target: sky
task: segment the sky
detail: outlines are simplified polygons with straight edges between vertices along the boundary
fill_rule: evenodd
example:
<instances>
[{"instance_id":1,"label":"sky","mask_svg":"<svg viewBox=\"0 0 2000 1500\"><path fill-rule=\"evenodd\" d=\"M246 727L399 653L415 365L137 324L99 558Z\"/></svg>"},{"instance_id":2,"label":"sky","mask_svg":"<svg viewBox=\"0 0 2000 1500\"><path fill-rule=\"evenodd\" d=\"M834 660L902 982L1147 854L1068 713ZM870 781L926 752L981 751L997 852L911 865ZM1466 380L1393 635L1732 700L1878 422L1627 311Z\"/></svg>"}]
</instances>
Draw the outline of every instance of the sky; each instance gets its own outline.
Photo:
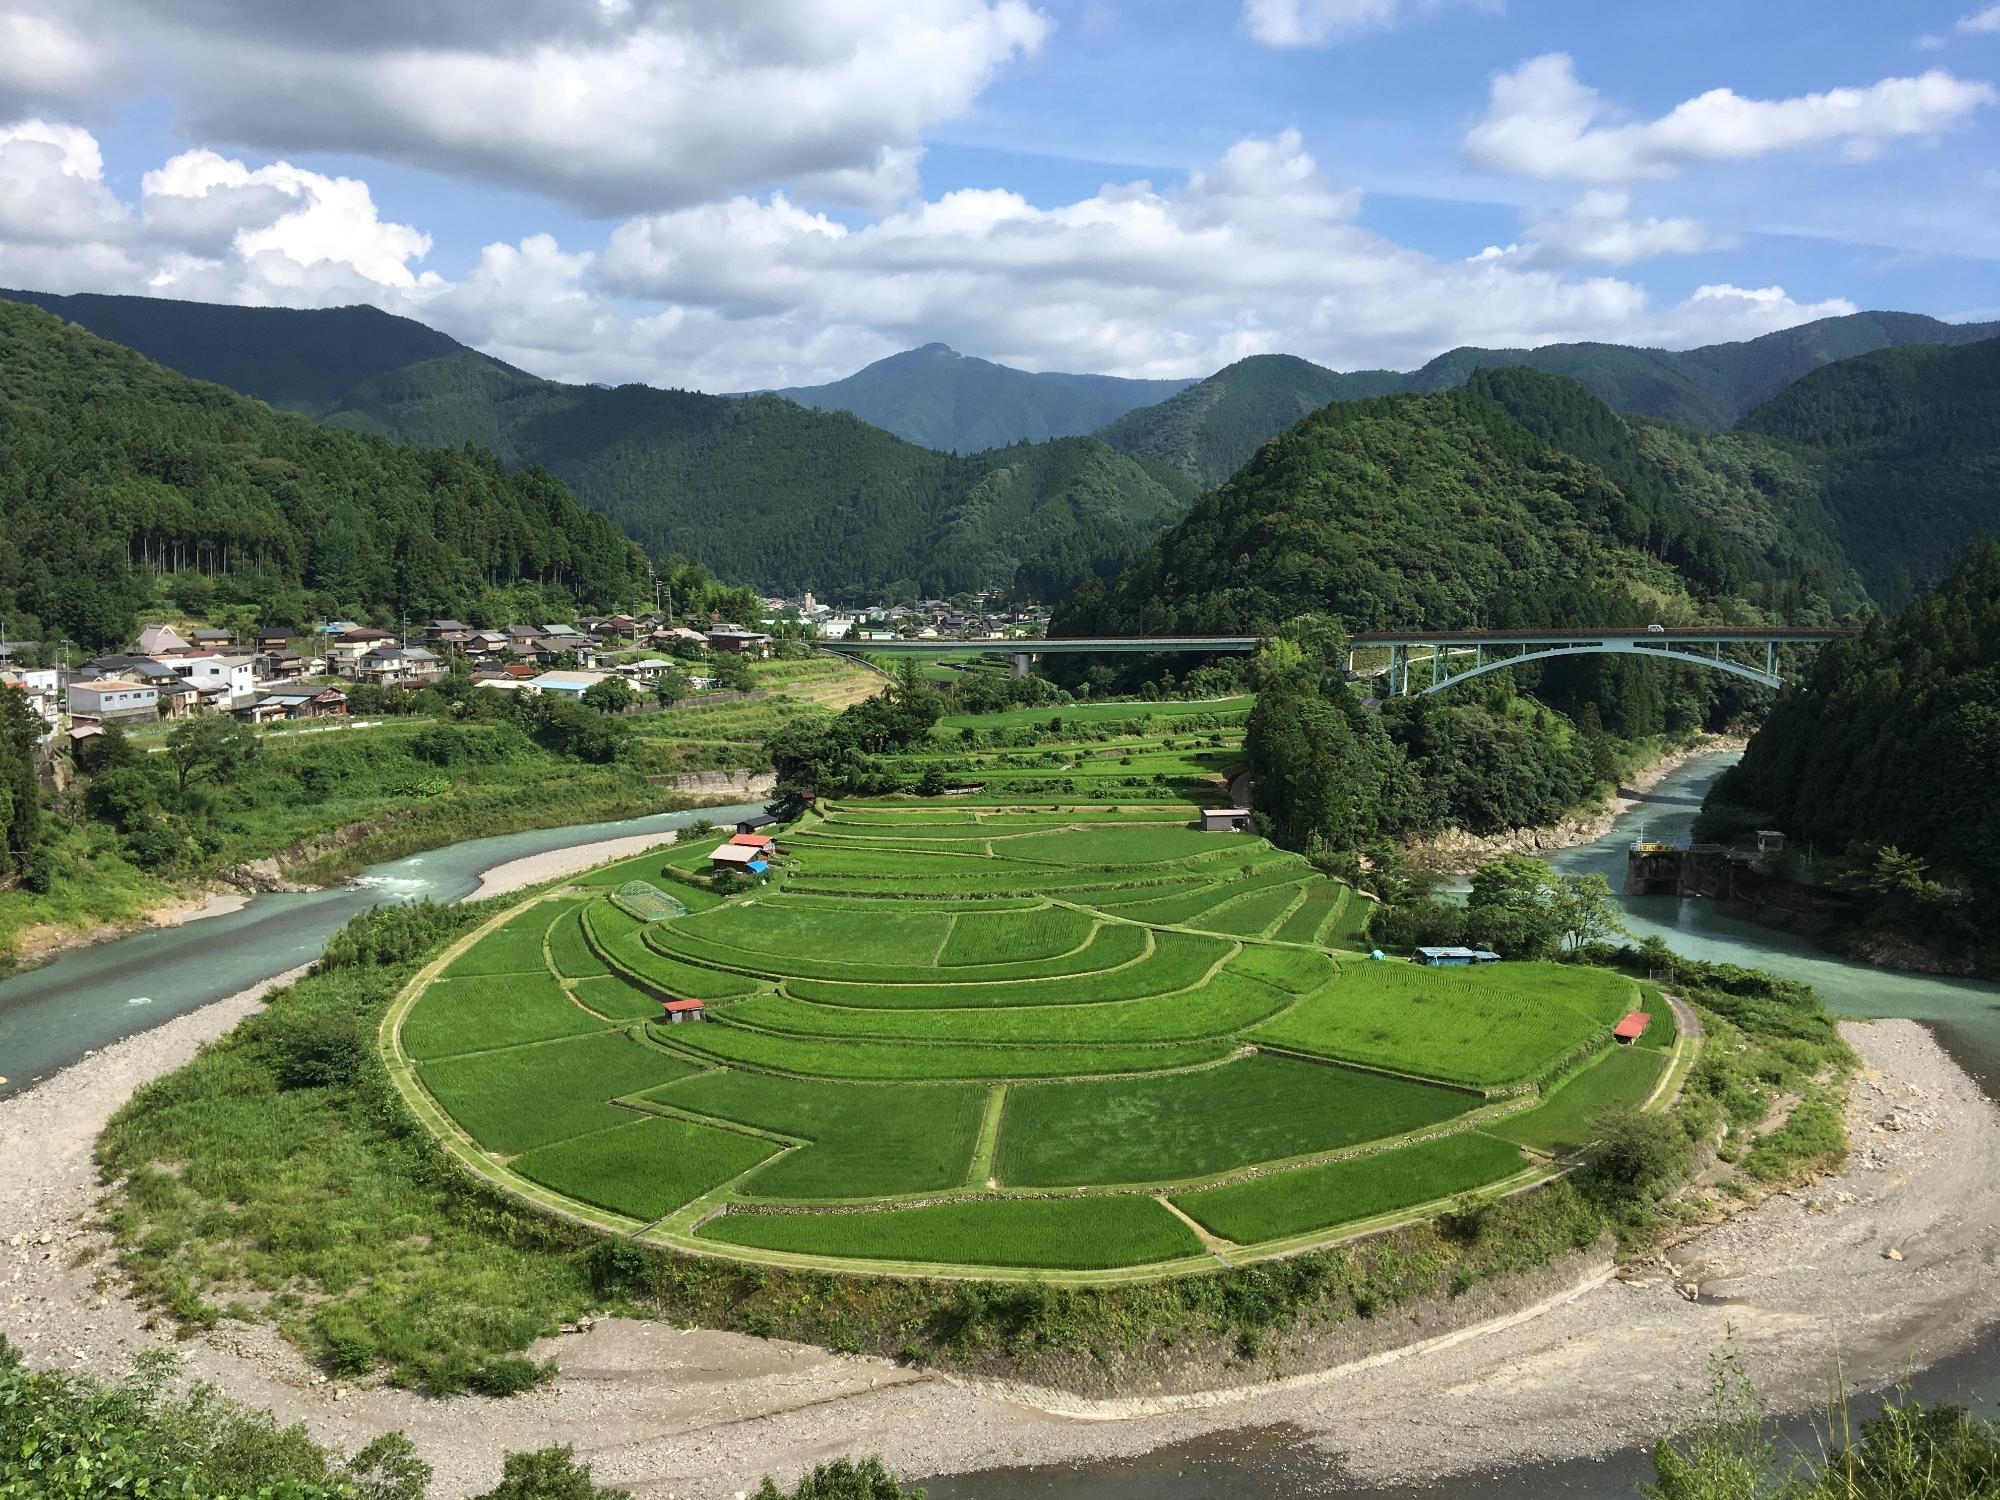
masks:
<instances>
[{"instance_id":1,"label":"sky","mask_svg":"<svg viewBox=\"0 0 2000 1500\"><path fill-rule=\"evenodd\" d=\"M1889 307L1958 321L2000 318L2000 0L1073 0L348 0L324 7L253 0L0 0L0 286L304 307L372 302L548 378L728 391L821 382L932 340L1022 368L1195 378L1248 354L1285 351L1340 369L1411 368L1458 344L1511 347L1584 339L1676 347L1750 337L1822 316Z\"/></svg>"}]
</instances>

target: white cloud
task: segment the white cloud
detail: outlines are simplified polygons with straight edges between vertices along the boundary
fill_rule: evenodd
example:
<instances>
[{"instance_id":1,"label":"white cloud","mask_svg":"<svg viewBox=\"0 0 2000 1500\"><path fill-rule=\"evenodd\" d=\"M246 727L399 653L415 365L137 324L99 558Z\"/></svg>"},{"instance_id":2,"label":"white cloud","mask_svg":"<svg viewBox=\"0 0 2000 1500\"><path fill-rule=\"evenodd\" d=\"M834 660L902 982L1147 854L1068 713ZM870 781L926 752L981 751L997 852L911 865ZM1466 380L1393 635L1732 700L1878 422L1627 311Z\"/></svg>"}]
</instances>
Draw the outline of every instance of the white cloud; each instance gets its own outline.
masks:
<instances>
[{"instance_id":1,"label":"white cloud","mask_svg":"<svg viewBox=\"0 0 2000 1500\"><path fill-rule=\"evenodd\" d=\"M69 103L82 100L112 80L117 71L109 54L68 22L60 10L39 0L0 0L0 111L45 103Z\"/></svg>"},{"instance_id":2,"label":"white cloud","mask_svg":"<svg viewBox=\"0 0 2000 1500\"><path fill-rule=\"evenodd\" d=\"M1593 189L1561 212L1531 212L1524 215L1522 240L1506 247L1488 247L1479 258L1507 258L1524 265L1561 266L1588 261L1624 267L1667 255L1696 253L1723 247L1728 241L1709 232L1699 221L1686 217L1633 217L1631 194L1623 189Z\"/></svg>"},{"instance_id":3,"label":"white cloud","mask_svg":"<svg viewBox=\"0 0 2000 1500\"><path fill-rule=\"evenodd\" d=\"M362 0L350 6L274 5L267 0L208 0L168 7L151 0L70 0L77 19L157 65L178 104L180 129L198 138L231 140L266 151L344 150L533 190L605 215L678 206L785 182L814 194L877 207L912 194L924 131L967 112L1000 67L1039 48L1051 23L1026 0L647 0L584 4L552 0L499 0L487 7Z\"/></svg>"},{"instance_id":4,"label":"white cloud","mask_svg":"<svg viewBox=\"0 0 2000 1500\"><path fill-rule=\"evenodd\" d=\"M1956 24L1955 30L1964 34L1989 34L2000 33L2000 3L1994 3L1962 18Z\"/></svg>"},{"instance_id":5,"label":"white cloud","mask_svg":"<svg viewBox=\"0 0 2000 1500\"><path fill-rule=\"evenodd\" d=\"M1180 183L1120 182L1065 203L1041 206L1007 190L958 190L846 224L775 193L649 215L620 224L601 253L538 234L487 246L471 270L450 280L422 267L429 241L419 227L382 221L366 183L193 150L145 174L137 203L122 203L102 182L94 138L72 126L34 122L0 131L0 283L56 290L126 290L227 302L310 306L362 301L421 319L522 368L564 380L632 381L720 391L817 382L930 338L1015 365L1145 375L1199 375L1250 353L1285 350L1337 367L1412 367L1456 344L1518 347L1579 338L1671 345L1750 335L1849 308L1843 301L1799 302L1776 288L1707 287L1666 308L1634 281L1568 269L1584 259L1616 264L1705 242L1686 220L1637 218L1625 194L1601 192L1524 227L1523 246L1468 260L1440 258L1394 242L1360 223L1360 194L1322 172L1295 131L1242 141Z\"/></svg>"},{"instance_id":6,"label":"white cloud","mask_svg":"<svg viewBox=\"0 0 2000 1500\"><path fill-rule=\"evenodd\" d=\"M1915 77L1885 79L1865 88L1841 88L1779 100L1747 99L1724 87L1701 94L1651 122L1617 123L1600 94L1577 79L1570 57L1556 52L1535 58L1494 80L1488 110L1464 136L1463 153L1473 165L1496 172L1540 178L1611 182L1670 177L1695 163L1744 159L1812 146L1839 145L1854 159L1871 155L1897 139L1926 139L1965 123L1977 109L2000 98L1990 83L1960 79L1935 68Z\"/></svg>"},{"instance_id":7,"label":"white cloud","mask_svg":"<svg viewBox=\"0 0 2000 1500\"><path fill-rule=\"evenodd\" d=\"M1451 0L1243 0L1243 22L1254 39L1268 46L1286 48L1319 46L1359 33L1390 28L1415 14L1439 10ZM1464 0L1473 7L1492 14L1502 9L1501 0Z\"/></svg>"}]
</instances>

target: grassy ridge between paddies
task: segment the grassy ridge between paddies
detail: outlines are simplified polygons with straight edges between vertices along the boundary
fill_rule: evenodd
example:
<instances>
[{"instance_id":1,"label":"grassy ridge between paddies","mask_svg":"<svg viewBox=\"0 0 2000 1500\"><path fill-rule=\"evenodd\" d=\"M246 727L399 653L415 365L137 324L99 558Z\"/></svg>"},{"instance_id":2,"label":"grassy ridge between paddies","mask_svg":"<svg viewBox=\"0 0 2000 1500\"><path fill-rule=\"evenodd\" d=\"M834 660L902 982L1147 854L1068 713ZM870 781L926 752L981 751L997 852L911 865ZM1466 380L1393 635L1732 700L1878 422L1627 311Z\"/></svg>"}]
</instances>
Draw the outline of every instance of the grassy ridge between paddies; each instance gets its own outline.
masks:
<instances>
[{"instance_id":1,"label":"grassy ridge between paddies","mask_svg":"<svg viewBox=\"0 0 2000 1500\"><path fill-rule=\"evenodd\" d=\"M698 1238L747 1247L845 1259L1086 1270L1150 1264L1200 1254L1203 1246L1190 1228L1153 1200L1142 1196L1052 1199L981 1199L901 1209L849 1213L729 1214L704 1224Z\"/></svg>"},{"instance_id":2,"label":"grassy ridge between paddies","mask_svg":"<svg viewBox=\"0 0 2000 1500\"><path fill-rule=\"evenodd\" d=\"M1255 1055L1209 1070L1145 1078L1018 1086L1008 1091L996 1156L996 1176L1007 1186L1040 1187L1151 1183L1185 1179L1395 1136L1463 1114L1481 1101L1472 1095L1330 1065Z\"/></svg>"},{"instance_id":3,"label":"grassy ridge between paddies","mask_svg":"<svg viewBox=\"0 0 2000 1500\"><path fill-rule=\"evenodd\" d=\"M1174 1195L1172 1202L1213 1234L1238 1244L1254 1244L1341 1226L1448 1198L1515 1175L1527 1165L1515 1146L1477 1131L1466 1131L1389 1151L1271 1173L1213 1189Z\"/></svg>"},{"instance_id":4,"label":"grassy ridge between paddies","mask_svg":"<svg viewBox=\"0 0 2000 1500\"><path fill-rule=\"evenodd\" d=\"M1533 1079L1541 1070L1608 1030L1629 1009L1637 993L1631 981L1608 971L1580 966L1530 962L1436 969L1400 962L1349 962L1337 982L1255 1030L1254 1040L1313 1054L1367 1064L1476 1087L1504 1087Z\"/></svg>"},{"instance_id":5,"label":"grassy ridge between paddies","mask_svg":"<svg viewBox=\"0 0 2000 1500\"><path fill-rule=\"evenodd\" d=\"M571 1137L631 1121L631 1114L612 1105L612 1099L661 1085L696 1072L696 1065L646 1045L619 1031L438 1059L421 1065L418 1073L426 1087L466 1133L490 1150L511 1155Z\"/></svg>"}]
</instances>

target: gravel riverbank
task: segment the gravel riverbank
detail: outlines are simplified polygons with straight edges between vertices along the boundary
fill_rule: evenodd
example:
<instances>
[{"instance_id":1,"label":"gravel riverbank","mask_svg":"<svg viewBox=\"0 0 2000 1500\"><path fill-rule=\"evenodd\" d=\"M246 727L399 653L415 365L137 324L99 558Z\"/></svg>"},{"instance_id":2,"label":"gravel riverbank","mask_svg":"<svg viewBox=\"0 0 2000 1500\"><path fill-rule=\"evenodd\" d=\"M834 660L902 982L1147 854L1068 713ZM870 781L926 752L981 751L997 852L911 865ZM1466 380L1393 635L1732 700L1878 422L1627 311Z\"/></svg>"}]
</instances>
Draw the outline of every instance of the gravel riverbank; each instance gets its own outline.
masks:
<instances>
[{"instance_id":1,"label":"gravel riverbank","mask_svg":"<svg viewBox=\"0 0 2000 1500\"><path fill-rule=\"evenodd\" d=\"M641 1499L729 1497L838 1454L878 1452L908 1476L1129 1456L1231 1430L1284 1424L1359 1480L1380 1483L1602 1452L1645 1441L1686 1418L1706 1390L1708 1356L1731 1344L1778 1406L1816 1404L1837 1349L1850 1380L1880 1385L1962 1346L2000 1315L2000 1112L1915 1022L1887 1021L1845 1028L1865 1064L1849 1107L1855 1154L1842 1174L1767 1203L1676 1248L1671 1262L1556 1299L1534 1317L1399 1357L1260 1387L1193 1409L1104 1408L1081 1418L1036 1408L1033 1396L794 1345L617 1319L541 1344L564 1371L554 1386L508 1402L466 1397L443 1403L386 1388L343 1388L317 1375L266 1326L231 1323L180 1346L188 1373L352 1448L390 1427L407 1430L438 1470L440 1496L490 1486L504 1450L571 1441L606 1481L629 1485ZM100 1237L83 1224L100 1190L89 1152L102 1124L139 1083L172 1069L257 1006L263 986L107 1048L27 1094L0 1102L0 1158L11 1165L0 1213L0 1328L38 1364L117 1375L138 1348L172 1339L120 1294Z\"/></svg>"}]
</instances>

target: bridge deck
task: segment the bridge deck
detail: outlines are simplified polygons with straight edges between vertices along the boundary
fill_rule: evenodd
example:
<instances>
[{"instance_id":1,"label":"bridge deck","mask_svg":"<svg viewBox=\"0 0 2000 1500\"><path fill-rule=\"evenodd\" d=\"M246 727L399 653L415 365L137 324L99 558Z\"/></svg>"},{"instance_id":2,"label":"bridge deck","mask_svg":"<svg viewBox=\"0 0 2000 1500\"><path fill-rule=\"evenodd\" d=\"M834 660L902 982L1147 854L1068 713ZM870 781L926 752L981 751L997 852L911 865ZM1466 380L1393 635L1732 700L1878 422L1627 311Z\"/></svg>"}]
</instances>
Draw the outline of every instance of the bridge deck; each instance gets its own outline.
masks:
<instances>
[{"instance_id":1,"label":"bridge deck","mask_svg":"<svg viewBox=\"0 0 2000 1500\"><path fill-rule=\"evenodd\" d=\"M1064 653L1089 654L1124 653L1221 652L1247 653L1256 651L1266 638L1259 636L1193 636L1185 637L1079 638L951 641L947 640L843 640L818 642L827 649L867 654L954 655L971 653L1028 654Z\"/></svg>"},{"instance_id":2,"label":"bridge deck","mask_svg":"<svg viewBox=\"0 0 2000 1500\"><path fill-rule=\"evenodd\" d=\"M1605 629L1385 631L1352 633L1348 639L1353 646L1460 645L1564 645L1581 642L1606 641L1695 642L1702 644L1744 642L1822 642L1861 633L1855 627L1671 627L1661 631L1638 627Z\"/></svg>"}]
</instances>

